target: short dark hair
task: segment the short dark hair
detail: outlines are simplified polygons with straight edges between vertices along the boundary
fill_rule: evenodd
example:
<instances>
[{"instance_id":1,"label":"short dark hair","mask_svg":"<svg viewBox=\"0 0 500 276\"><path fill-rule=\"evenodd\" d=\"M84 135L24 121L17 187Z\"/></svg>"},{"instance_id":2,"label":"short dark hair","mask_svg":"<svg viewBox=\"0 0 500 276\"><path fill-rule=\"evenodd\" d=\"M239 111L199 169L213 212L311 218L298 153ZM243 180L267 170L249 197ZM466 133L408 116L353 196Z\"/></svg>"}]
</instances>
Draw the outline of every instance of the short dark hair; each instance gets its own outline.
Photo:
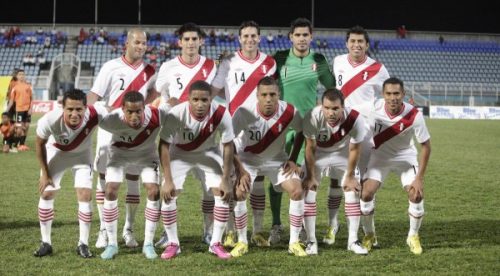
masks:
<instances>
[{"instance_id":1,"label":"short dark hair","mask_svg":"<svg viewBox=\"0 0 500 276\"><path fill-rule=\"evenodd\" d=\"M381 87L386 88L384 87L388 84L399 84L403 91L404 91L404 82L400 79L396 77L390 77L383 82L383 86Z\"/></svg>"},{"instance_id":2,"label":"short dark hair","mask_svg":"<svg viewBox=\"0 0 500 276\"><path fill-rule=\"evenodd\" d=\"M346 36L346 41L350 40L349 39L350 34L359 34L363 35L367 43L371 42L370 41L368 33L362 26L358 25L352 27L347 31Z\"/></svg>"},{"instance_id":3,"label":"short dark hair","mask_svg":"<svg viewBox=\"0 0 500 276\"><path fill-rule=\"evenodd\" d=\"M200 38L204 38L206 35L204 31L196 24L192 22L188 22L188 23L183 24L177 31L179 38L180 39L181 39L184 33L187 32L196 32Z\"/></svg>"},{"instance_id":4,"label":"short dark hair","mask_svg":"<svg viewBox=\"0 0 500 276\"><path fill-rule=\"evenodd\" d=\"M341 91L335 88L331 88L333 89L328 89L323 93L322 98L322 104L325 98L331 101L341 100L340 101L342 106L344 106L344 96Z\"/></svg>"},{"instance_id":5,"label":"short dark hair","mask_svg":"<svg viewBox=\"0 0 500 276\"><path fill-rule=\"evenodd\" d=\"M145 100L143 95L140 92L136 91L130 91L125 94L125 95L122 102L122 106L124 106L126 102L134 103L136 102L140 102L144 103Z\"/></svg>"},{"instance_id":6,"label":"short dark hair","mask_svg":"<svg viewBox=\"0 0 500 276\"><path fill-rule=\"evenodd\" d=\"M272 77L270 76L266 76L264 77L259 81L257 86L264 85L274 85L278 86L278 82Z\"/></svg>"},{"instance_id":7,"label":"short dark hair","mask_svg":"<svg viewBox=\"0 0 500 276\"><path fill-rule=\"evenodd\" d=\"M199 90L209 92L207 93L211 94L211 89L210 85L206 82L202 80L198 80L191 84L191 85L189 89L189 94L190 94L195 90Z\"/></svg>"},{"instance_id":8,"label":"short dark hair","mask_svg":"<svg viewBox=\"0 0 500 276\"><path fill-rule=\"evenodd\" d=\"M301 17L296 19L291 22L290 30L289 34L292 34L296 28L302 27L306 27L308 28L310 33L312 34L313 30L312 29L312 24L308 19L304 18Z\"/></svg>"},{"instance_id":9,"label":"short dark hair","mask_svg":"<svg viewBox=\"0 0 500 276\"><path fill-rule=\"evenodd\" d=\"M67 98L68 99L79 101L82 101L83 105L87 106L87 100L86 95L82 90L78 89L71 89L73 90L66 91L63 96L62 103L63 107L65 106Z\"/></svg>"},{"instance_id":10,"label":"short dark hair","mask_svg":"<svg viewBox=\"0 0 500 276\"><path fill-rule=\"evenodd\" d=\"M257 30L258 35L260 35L260 26L255 21L251 20L247 21L242 22L239 28L239 36L241 36L241 33L242 29L249 27L255 27Z\"/></svg>"}]
</instances>

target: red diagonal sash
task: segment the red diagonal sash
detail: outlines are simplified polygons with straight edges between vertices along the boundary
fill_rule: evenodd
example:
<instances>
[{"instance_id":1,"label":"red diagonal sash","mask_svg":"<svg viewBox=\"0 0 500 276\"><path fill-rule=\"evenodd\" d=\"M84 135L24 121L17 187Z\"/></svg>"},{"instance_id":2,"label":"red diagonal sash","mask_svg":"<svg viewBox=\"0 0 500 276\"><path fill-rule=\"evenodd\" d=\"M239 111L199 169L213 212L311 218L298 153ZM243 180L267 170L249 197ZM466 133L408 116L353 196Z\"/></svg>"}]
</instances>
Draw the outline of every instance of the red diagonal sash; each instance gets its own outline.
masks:
<instances>
[{"instance_id":1,"label":"red diagonal sash","mask_svg":"<svg viewBox=\"0 0 500 276\"><path fill-rule=\"evenodd\" d=\"M158 109L154 107L150 107L151 111L151 116L150 120L148 124L144 129L144 130L139 133L132 142L125 142L121 141L113 143L113 146L120 148L132 148L137 146L143 143L150 135L156 128L160 126L159 111Z\"/></svg>"},{"instance_id":2,"label":"red diagonal sash","mask_svg":"<svg viewBox=\"0 0 500 276\"><path fill-rule=\"evenodd\" d=\"M373 147L376 149L382 145L385 142L389 140L399 134L406 129L412 125L416 116L418 112L418 109L414 107L402 118L397 122L383 131L374 136L373 138L375 146Z\"/></svg>"},{"instance_id":3,"label":"red diagonal sash","mask_svg":"<svg viewBox=\"0 0 500 276\"><path fill-rule=\"evenodd\" d=\"M229 107L229 111L232 116L237 109L250 95L254 90L261 79L266 76L267 72L274 66L275 62L271 56L267 56L264 60L251 74L246 80L234 97L232 101L230 102ZM267 70L264 70L264 65Z\"/></svg>"},{"instance_id":4,"label":"red diagonal sash","mask_svg":"<svg viewBox=\"0 0 500 276\"><path fill-rule=\"evenodd\" d=\"M342 140L352 129L359 115L359 112L353 109L352 109L350 113L348 115L345 121L340 125L338 130L334 133L333 133L328 141L318 141L317 144L319 147L328 148L332 146L336 143Z\"/></svg>"},{"instance_id":5,"label":"red diagonal sash","mask_svg":"<svg viewBox=\"0 0 500 276\"><path fill-rule=\"evenodd\" d=\"M377 62L375 62L354 76L346 83L344 85L341 90L344 96L344 98L346 98L354 91L373 77L378 73L382 66L382 64Z\"/></svg>"},{"instance_id":6,"label":"red diagonal sash","mask_svg":"<svg viewBox=\"0 0 500 276\"><path fill-rule=\"evenodd\" d=\"M53 143L53 146L57 148L62 151L70 151L76 148L84 141L87 136L91 134L93 129L98 123L98 115L94 107L90 105L88 106L89 114L89 118L86 124L72 142L66 145L59 144L57 143Z\"/></svg>"},{"instance_id":7,"label":"red diagonal sash","mask_svg":"<svg viewBox=\"0 0 500 276\"><path fill-rule=\"evenodd\" d=\"M210 135L215 131L222 120L224 113L226 108L224 106L220 105L209 120L207 122L204 128L200 132L198 136L192 141L188 143L184 144L176 144L177 147L182 149L186 151L190 151L194 150L200 146L203 142L207 140Z\"/></svg>"},{"instance_id":8,"label":"red diagonal sash","mask_svg":"<svg viewBox=\"0 0 500 276\"><path fill-rule=\"evenodd\" d=\"M215 68L213 60L207 58L201 67L191 80L186 86L179 99L179 102L183 102L188 100L190 86L196 81L200 80L204 80L205 81L210 74L213 69L214 68Z\"/></svg>"},{"instance_id":9,"label":"red diagonal sash","mask_svg":"<svg viewBox=\"0 0 500 276\"><path fill-rule=\"evenodd\" d=\"M145 67L136 77L122 93L114 102L111 106L115 108L117 108L121 106L124 95L130 91L139 91L149 80L154 74L155 73L155 69L151 65L147 64Z\"/></svg>"},{"instance_id":10,"label":"red diagonal sash","mask_svg":"<svg viewBox=\"0 0 500 276\"><path fill-rule=\"evenodd\" d=\"M262 138L260 141L253 145L245 147L244 152L251 152L255 154L258 154L264 151L268 146L272 144L272 142L278 138L282 132L287 132L287 127L294 117L295 109L293 105L288 104L285 110L281 116Z\"/></svg>"}]
</instances>

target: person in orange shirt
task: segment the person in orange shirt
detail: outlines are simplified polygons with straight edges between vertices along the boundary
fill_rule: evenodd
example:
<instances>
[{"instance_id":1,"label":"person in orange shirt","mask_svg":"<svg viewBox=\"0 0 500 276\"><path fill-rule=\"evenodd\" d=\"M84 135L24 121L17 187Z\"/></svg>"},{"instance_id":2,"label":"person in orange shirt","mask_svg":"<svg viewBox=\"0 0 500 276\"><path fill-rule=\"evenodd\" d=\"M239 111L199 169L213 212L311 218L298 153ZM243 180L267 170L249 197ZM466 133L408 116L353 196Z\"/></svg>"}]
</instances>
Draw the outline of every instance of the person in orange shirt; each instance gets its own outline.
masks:
<instances>
[{"instance_id":1,"label":"person in orange shirt","mask_svg":"<svg viewBox=\"0 0 500 276\"><path fill-rule=\"evenodd\" d=\"M2 117L0 125L0 131L2 135L3 139L2 146L2 152L5 153L9 153L10 151L15 152L16 150L11 148L14 143L14 126L11 120L8 112L4 112L3 114L2 112Z\"/></svg>"},{"instance_id":2,"label":"person in orange shirt","mask_svg":"<svg viewBox=\"0 0 500 276\"><path fill-rule=\"evenodd\" d=\"M12 77L9 84L7 91L6 98L8 107L10 101L10 94L13 88L17 83L17 74L19 70L18 68L14 68L12 73ZM15 107L15 103L14 103L11 108L6 110L9 114L9 117L12 118L15 116L16 112Z\"/></svg>"},{"instance_id":3,"label":"person in orange shirt","mask_svg":"<svg viewBox=\"0 0 500 276\"><path fill-rule=\"evenodd\" d=\"M32 90L32 88L30 84L26 82L25 78L25 74L24 70L20 69L17 74L18 83L12 88L10 95L10 99L9 104L7 110L11 109L15 102L16 113L15 122L16 130L15 132L19 139L18 150L23 151L30 150L25 144L26 136L28 132L29 126L31 119Z\"/></svg>"}]
</instances>

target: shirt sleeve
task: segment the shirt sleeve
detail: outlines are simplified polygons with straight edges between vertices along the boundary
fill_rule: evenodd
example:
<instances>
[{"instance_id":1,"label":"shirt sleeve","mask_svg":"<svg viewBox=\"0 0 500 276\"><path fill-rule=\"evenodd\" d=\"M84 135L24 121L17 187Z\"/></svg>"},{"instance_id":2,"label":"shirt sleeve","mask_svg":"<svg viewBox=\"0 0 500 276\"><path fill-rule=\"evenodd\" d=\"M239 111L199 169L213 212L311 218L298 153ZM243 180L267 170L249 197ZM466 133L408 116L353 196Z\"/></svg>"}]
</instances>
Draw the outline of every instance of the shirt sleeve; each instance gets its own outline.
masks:
<instances>
[{"instance_id":1,"label":"shirt sleeve","mask_svg":"<svg viewBox=\"0 0 500 276\"><path fill-rule=\"evenodd\" d=\"M212 84L215 88L220 89L224 88L225 84L225 80L229 71L229 64L230 60L228 59L224 59L220 65Z\"/></svg>"},{"instance_id":2,"label":"shirt sleeve","mask_svg":"<svg viewBox=\"0 0 500 276\"><path fill-rule=\"evenodd\" d=\"M418 112L415 118L414 124L414 128L416 140L420 143L423 143L430 139L430 135L426 126L425 120L421 112Z\"/></svg>"},{"instance_id":3,"label":"shirt sleeve","mask_svg":"<svg viewBox=\"0 0 500 276\"><path fill-rule=\"evenodd\" d=\"M110 70L107 65L108 64L104 64L104 65L99 72L94 82L94 84L90 91L100 96L101 97L105 97L108 90L109 91L111 80L110 75L109 77Z\"/></svg>"},{"instance_id":4,"label":"shirt sleeve","mask_svg":"<svg viewBox=\"0 0 500 276\"><path fill-rule=\"evenodd\" d=\"M307 138L315 140L318 133L318 123L315 117L312 113L314 109L306 113L306 114L303 120L303 134L305 138Z\"/></svg>"},{"instance_id":5,"label":"shirt sleeve","mask_svg":"<svg viewBox=\"0 0 500 276\"><path fill-rule=\"evenodd\" d=\"M48 117L50 113L48 113L42 117L37 123L36 133L39 138L46 140L51 136L51 131L50 126L48 121Z\"/></svg>"},{"instance_id":6,"label":"shirt sleeve","mask_svg":"<svg viewBox=\"0 0 500 276\"><path fill-rule=\"evenodd\" d=\"M160 132L160 139L168 143L173 143L173 139L179 122L178 118L173 114L171 109L171 111L167 113L165 121Z\"/></svg>"},{"instance_id":7,"label":"shirt sleeve","mask_svg":"<svg viewBox=\"0 0 500 276\"><path fill-rule=\"evenodd\" d=\"M303 128L302 127L302 121L303 121L297 109L295 109L294 112L294 116L290 126L293 129L297 132L302 132Z\"/></svg>"},{"instance_id":8,"label":"shirt sleeve","mask_svg":"<svg viewBox=\"0 0 500 276\"><path fill-rule=\"evenodd\" d=\"M162 64L159 70L158 74L155 84L155 89L163 95L167 95L168 85L167 67L167 63L166 62Z\"/></svg>"},{"instance_id":9,"label":"shirt sleeve","mask_svg":"<svg viewBox=\"0 0 500 276\"><path fill-rule=\"evenodd\" d=\"M350 138L350 143L354 144L358 144L362 142L367 134L367 126L363 117L361 114L359 114L352 129L350 133L351 139Z\"/></svg>"},{"instance_id":10,"label":"shirt sleeve","mask_svg":"<svg viewBox=\"0 0 500 276\"><path fill-rule=\"evenodd\" d=\"M221 143L228 143L232 141L235 137L233 126L231 119L231 117L227 109L226 109L223 116L222 120L220 124L221 128Z\"/></svg>"},{"instance_id":11,"label":"shirt sleeve","mask_svg":"<svg viewBox=\"0 0 500 276\"><path fill-rule=\"evenodd\" d=\"M318 63L318 78L320 82L326 89L335 88L335 79L329 66L327 59L322 55L321 58Z\"/></svg>"}]
</instances>

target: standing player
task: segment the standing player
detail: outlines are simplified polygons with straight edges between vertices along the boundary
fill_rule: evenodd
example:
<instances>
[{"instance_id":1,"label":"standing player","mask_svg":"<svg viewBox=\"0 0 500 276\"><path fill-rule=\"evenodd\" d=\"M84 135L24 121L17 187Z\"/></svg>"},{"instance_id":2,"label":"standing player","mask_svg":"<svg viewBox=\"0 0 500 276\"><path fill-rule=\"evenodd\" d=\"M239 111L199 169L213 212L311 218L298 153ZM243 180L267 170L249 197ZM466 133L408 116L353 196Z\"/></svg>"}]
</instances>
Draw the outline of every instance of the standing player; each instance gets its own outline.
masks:
<instances>
[{"instance_id":1,"label":"standing player","mask_svg":"<svg viewBox=\"0 0 500 276\"><path fill-rule=\"evenodd\" d=\"M17 76L19 70L18 68L14 68L12 73L12 77L9 83L8 89L7 90L6 97L7 103L5 111L6 111L9 113L9 117L11 118L15 118L16 112L15 107L15 103L13 103L10 109L7 109L11 100L10 98L10 94L12 90L12 88L16 85L18 81Z\"/></svg>"},{"instance_id":2,"label":"standing player","mask_svg":"<svg viewBox=\"0 0 500 276\"><path fill-rule=\"evenodd\" d=\"M389 77L389 73L383 64L369 57L367 53L370 45L370 40L367 31L360 26L354 26L347 31L346 36L346 47L348 50L348 54L341 55L334 58L333 65L333 69L337 84L336 88L342 91L346 107L357 109L364 117L367 123L369 114L377 95L381 95L382 91L382 83ZM342 191L337 182L332 182L329 193L328 203L330 224L323 242L329 244L333 244L335 240L335 236L338 230L338 221L337 217L338 211L342 197ZM367 135L362 146L362 150L358 166L360 170L361 176L365 172L369 157L371 147L370 142L371 137Z\"/></svg>"},{"instance_id":3,"label":"standing player","mask_svg":"<svg viewBox=\"0 0 500 276\"><path fill-rule=\"evenodd\" d=\"M139 91L146 99L146 103L150 102L158 95L153 89L155 69L150 65L145 63L143 59L147 46L147 42L146 33L140 29L132 29L127 33L126 50L125 55L107 62L102 67L87 98L89 104L94 104L98 99L102 99L107 106L113 109L119 108L125 95L130 91ZM104 199L105 171L106 173L107 154L111 138L111 134L99 128L98 133L96 152L95 168L99 173L99 179L96 188L96 201L100 218L100 229L98 238L96 244L96 248L104 248L107 244L106 230L104 226L102 211ZM140 200L138 173L134 168L128 168L126 176L128 186L126 200L126 220L123 229L123 236L125 243L128 247L137 247L138 243L133 235L133 225L136 213Z\"/></svg>"},{"instance_id":4,"label":"standing player","mask_svg":"<svg viewBox=\"0 0 500 276\"><path fill-rule=\"evenodd\" d=\"M430 137L422 113L412 105L403 101L405 94L403 82L396 78L389 78L383 84L383 99L377 100L370 116L370 125L373 138L373 148L364 178L361 200L361 210L366 219L365 241L368 245L367 249L371 249L376 241L375 229L371 227L373 223L373 214L375 206L375 194L390 171L393 171L399 175L404 189L408 192L409 206L408 211L410 223L409 233L406 241L412 253L418 255L422 253L422 249L418 233L424 213L423 191L424 177L431 151ZM413 135L421 146L420 161L417 160L418 153L413 141Z\"/></svg>"},{"instance_id":5,"label":"standing player","mask_svg":"<svg viewBox=\"0 0 500 276\"><path fill-rule=\"evenodd\" d=\"M16 115L15 119L16 125L16 135L19 141L18 150L21 151L26 151L30 149L25 144L26 138L31 120L32 91L32 86L26 82L24 70L20 69L17 73L17 81L16 85L12 89L10 95L10 100L8 105L7 110L11 110L15 104Z\"/></svg>"},{"instance_id":6,"label":"standing player","mask_svg":"<svg viewBox=\"0 0 500 276\"><path fill-rule=\"evenodd\" d=\"M317 105L317 87L319 82L327 89L335 88L335 80L330 69L326 58L322 54L313 52L310 46L313 36L312 25L310 21L304 18L296 18L291 24L289 38L292 43L292 48L285 50L276 52L274 56L277 64L277 73L283 100L295 106L302 117ZM271 185L269 188L273 221L269 239L270 243L275 243L279 242L282 229L280 216L281 198L282 194L275 191ZM287 134L287 144L286 148L289 153L294 141L296 134L293 130ZM296 164L302 164L304 156L304 147L302 147Z\"/></svg>"},{"instance_id":7,"label":"standing player","mask_svg":"<svg viewBox=\"0 0 500 276\"><path fill-rule=\"evenodd\" d=\"M154 107L146 106L143 95L136 91L129 91L123 98L121 109L116 109L105 117L100 124L102 128L112 134L111 143L109 149L109 159L106 169L106 175L105 198L103 208L103 213L108 239L108 245L101 255L101 259L112 259L118 252L117 234L118 212L118 202L117 198L120 185L123 180L123 175L126 168L133 165L140 173L143 184L147 191L147 201L145 211L145 237L142 251L149 260L157 257L153 244L155 229L160 216L159 203L159 176L158 172L159 160L155 140L160 130L160 126L165 124L167 110L165 104L158 109Z\"/></svg>"},{"instance_id":8,"label":"standing player","mask_svg":"<svg viewBox=\"0 0 500 276\"><path fill-rule=\"evenodd\" d=\"M54 214L54 200L56 193L60 188L60 183L66 169L72 169L78 202L78 215L80 234L77 250L78 254L85 259L93 256L89 250L88 243L92 213L91 202L92 180L93 174L92 165L91 137L94 129L107 113L106 109L102 107L87 106L85 93L75 89L64 94L62 102L62 110L54 110L46 114L37 122L36 155L41 168L39 187L40 197L38 207L38 212L42 241L39 249L34 252L34 256L41 257L52 254L51 231Z\"/></svg>"},{"instance_id":9,"label":"standing player","mask_svg":"<svg viewBox=\"0 0 500 276\"><path fill-rule=\"evenodd\" d=\"M257 175L267 176L277 189L283 189L289 194L290 198L289 216L290 220L290 229L289 252L297 256L307 256L299 240L299 234L302 224L304 209L304 203L302 186L295 163L302 141L295 143L292 153L288 156L284 149L287 129L292 128L298 132L302 132L302 120L298 112L293 105L279 100L280 95L278 83L271 77L265 77L258 82L257 97L257 105L251 108L242 105L233 116L233 125L235 134L240 134L236 140L238 157L242 163L235 167L243 166L250 176L242 177L236 183L235 223L238 235L238 242L231 252L232 257L240 257L248 252L247 229L247 218L246 195L253 190L253 181ZM254 218L254 229L256 221Z\"/></svg>"},{"instance_id":10,"label":"standing player","mask_svg":"<svg viewBox=\"0 0 500 276\"><path fill-rule=\"evenodd\" d=\"M161 93L161 97L156 100L154 104L161 102L168 102L172 105L184 102L188 100L190 86L195 82L199 80L203 80L210 84L214 78L216 73L216 65L214 61L205 57L200 54L200 48L204 42L204 33L199 26L193 23L186 23L179 28L177 32L179 36L178 44L181 49L181 54L177 57L170 60L162 64L159 71L155 86L157 91ZM205 243L210 244L213 221L213 217L214 197L203 190L203 198L201 204L204 217L204 230L202 239ZM162 237L155 245L158 247L165 247L168 241L166 238L166 233L163 233Z\"/></svg>"},{"instance_id":11,"label":"standing player","mask_svg":"<svg viewBox=\"0 0 500 276\"><path fill-rule=\"evenodd\" d=\"M322 97L322 105L315 108L305 115L303 127L306 140L305 161L306 176L302 183L306 191L304 213L305 228L308 236L306 252L311 255L317 255L318 249L315 232L316 212L316 198L317 190L323 176L328 176L333 180L340 179L345 195L345 211L349 233L347 249L357 254L367 254L368 252L358 240L358 232L361 215L359 197L360 188L359 177L359 172L357 168L362 142L367 131L365 121L358 111L348 108L344 108L343 95L338 89L330 89L325 91Z\"/></svg>"},{"instance_id":12,"label":"standing player","mask_svg":"<svg viewBox=\"0 0 500 276\"><path fill-rule=\"evenodd\" d=\"M2 115L0 126L0 132L2 136L3 141L2 144L2 151L3 153L16 152L12 147L12 146L14 142L14 126L8 112L3 112Z\"/></svg>"},{"instance_id":13,"label":"standing player","mask_svg":"<svg viewBox=\"0 0 500 276\"><path fill-rule=\"evenodd\" d=\"M260 27L255 21L245 21L240 25L239 32L239 40L241 49L223 60L212 84L213 88L214 94L218 94L226 100L226 104L231 115L241 106L245 106L251 109L255 108L257 102L256 99L257 84L264 76L272 76L276 70L276 63L273 58L259 51L260 35ZM250 199L254 213L254 218L262 220L265 204L265 196L262 196L264 190L261 176L260 181L254 185L256 190L260 190L259 196ZM224 244L225 246L234 247L235 243L234 227L232 221L233 217L231 214L228 226L228 230ZM269 246L268 242L261 233L261 228L253 229L255 234L252 240L261 246Z\"/></svg>"},{"instance_id":14,"label":"standing player","mask_svg":"<svg viewBox=\"0 0 500 276\"><path fill-rule=\"evenodd\" d=\"M225 250L221 243L221 238L229 216L230 182L229 178L232 166L234 143L233 145L234 134L229 113L225 107L211 101L211 89L209 84L201 80L193 83L190 88L188 101L173 107L167 118L168 124L163 127L160 137L160 153L164 176L164 181L162 189L162 204L161 211L165 230L168 236L168 243L160 258L170 259L180 254L180 245L177 230L177 198L182 190L187 175L191 170L195 170L198 176L204 179L204 188L213 194L215 201L213 209L214 216L213 233L210 243L209 251L221 259L227 259L231 257ZM223 151L222 156L216 141L216 136L220 136Z\"/></svg>"}]
</instances>

